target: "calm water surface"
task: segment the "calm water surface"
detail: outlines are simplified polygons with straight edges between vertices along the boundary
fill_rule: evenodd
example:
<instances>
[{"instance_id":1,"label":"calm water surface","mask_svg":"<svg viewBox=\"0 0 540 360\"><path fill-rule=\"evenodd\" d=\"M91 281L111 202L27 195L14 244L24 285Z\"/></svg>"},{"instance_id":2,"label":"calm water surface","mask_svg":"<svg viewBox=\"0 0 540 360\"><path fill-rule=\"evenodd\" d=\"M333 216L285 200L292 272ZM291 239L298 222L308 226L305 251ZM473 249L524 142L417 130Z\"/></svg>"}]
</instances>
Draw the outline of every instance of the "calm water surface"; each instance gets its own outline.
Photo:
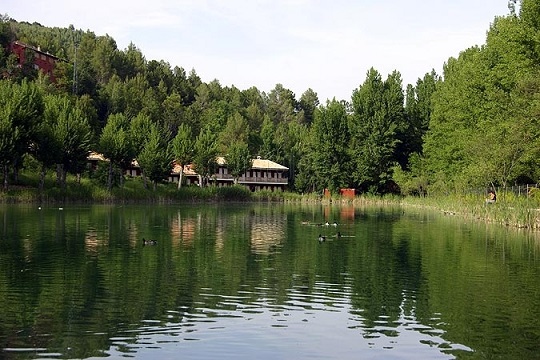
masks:
<instances>
[{"instance_id":1,"label":"calm water surface","mask_svg":"<svg viewBox=\"0 0 540 360\"><path fill-rule=\"evenodd\" d=\"M267 204L257 205L118 206L64 207L0 206L0 359L68 358L215 359L540 359L540 241L534 235L498 227L464 222L456 218L409 208L346 207ZM142 238L156 240L156 245L144 245Z\"/></svg>"}]
</instances>

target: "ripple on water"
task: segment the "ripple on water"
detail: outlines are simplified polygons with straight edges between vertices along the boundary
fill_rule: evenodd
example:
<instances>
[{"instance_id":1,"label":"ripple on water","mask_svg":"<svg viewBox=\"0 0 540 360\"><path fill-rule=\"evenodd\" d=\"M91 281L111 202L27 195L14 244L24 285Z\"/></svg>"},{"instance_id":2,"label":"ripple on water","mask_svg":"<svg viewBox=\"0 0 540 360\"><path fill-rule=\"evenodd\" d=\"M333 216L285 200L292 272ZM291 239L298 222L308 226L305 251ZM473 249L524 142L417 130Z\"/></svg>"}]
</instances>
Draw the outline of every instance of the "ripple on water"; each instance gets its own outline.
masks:
<instances>
[{"instance_id":1,"label":"ripple on water","mask_svg":"<svg viewBox=\"0 0 540 360\"><path fill-rule=\"evenodd\" d=\"M235 295L222 295L213 293L207 289L200 294L200 300L195 302L193 307L180 307L166 311L163 319L146 319L124 336L111 337L112 353L118 352L128 356L148 350L160 349L160 355L173 348L178 356L192 354L214 354L223 358L231 358L233 354L245 349L245 353L250 353L255 357L267 352L276 355L290 353L291 348L297 349L302 358L315 357L319 354L328 354L327 349L340 345L334 352L337 358L346 358L363 349L374 351L389 351L399 349L404 358L426 357L449 358L456 351L471 352L467 346L452 344L443 339L444 331L436 326L423 324L416 320L413 312L405 312L403 303L402 312L397 318L383 313L371 321L367 321L369 310L352 307L351 302L352 295L347 289L328 282L315 282L308 293L304 287L292 286L281 300L264 286L253 292L244 290ZM440 314L432 314L432 325L440 321ZM247 347L251 344L257 344L259 352L255 353ZM414 300L415 294L410 293L405 298ZM415 349L414 353L407 354L407 349ZM419 344L426 348L418 350ZM179 321L171 321L171 316ZM306 330L310 335L306 340Z\"/></svg>"}]
</instances>

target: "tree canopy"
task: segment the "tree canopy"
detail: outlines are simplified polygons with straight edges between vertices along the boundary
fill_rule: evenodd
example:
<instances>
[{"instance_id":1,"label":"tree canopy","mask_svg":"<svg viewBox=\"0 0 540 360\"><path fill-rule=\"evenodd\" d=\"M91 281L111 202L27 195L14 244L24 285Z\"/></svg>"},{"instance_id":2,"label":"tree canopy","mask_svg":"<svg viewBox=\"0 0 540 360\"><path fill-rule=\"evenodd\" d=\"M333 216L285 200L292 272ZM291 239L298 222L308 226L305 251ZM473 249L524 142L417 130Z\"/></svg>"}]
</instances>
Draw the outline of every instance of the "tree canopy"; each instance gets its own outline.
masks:
<instances>
[{"instance_id":1,"label":"tree canopy","mask_svg":"<svg viewBox=\"0 0 540 360\"><path fill-rule=\"evenodd\" d=\"M320 103L316 91L310 88L298 97L279 82L268 93L253 87L244 90L221 84L218 79L204 83L193 68L189 71L161 60L150 60L132 43L125 49L118 49L114 38L72 28L49 28L36 23L18 22L6 16L0 17L0 162L5 189L13 181L27 156L39 162L42 172L55 167L61 180L67 171L78 175L85 171L85 160L89 151L101 151L110 161L108 187L112 186L112 167L122 168L134 158L138 160L146 176L155 183L165 178L173 160L183 165L191 162L206 181L214 170L217 155L225 157L236 177L241 175L246 158L264 157L289 167L289 188L301 192L350 187L370 193L435 191L457 187L478 187L540 181L540 0L510 1L509 15L495 18L488 30L485 43L466 49L444 62L442 75L430 69L413 84L403 84L398 69L385 76L372 67L351 91L351 98ZM29 64L18 64L8 46L15 39L60 57L55 72L56 82L52 83Z\"/></svg>"}]
</instances>

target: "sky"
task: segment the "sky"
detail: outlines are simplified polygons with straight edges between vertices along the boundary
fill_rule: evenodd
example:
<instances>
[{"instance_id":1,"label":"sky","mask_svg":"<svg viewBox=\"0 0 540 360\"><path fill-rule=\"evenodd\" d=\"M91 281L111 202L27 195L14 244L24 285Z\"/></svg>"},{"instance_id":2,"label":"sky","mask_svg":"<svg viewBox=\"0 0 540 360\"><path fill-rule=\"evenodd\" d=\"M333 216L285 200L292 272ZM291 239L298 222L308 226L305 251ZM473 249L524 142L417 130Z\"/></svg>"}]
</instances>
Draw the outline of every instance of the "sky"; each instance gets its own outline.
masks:
<instances>
[{"instance_id":1,"label":"sky","mask_svg":"<svg viewBox=\"0 0 540 360\"><path fill-rule=\"evenodd\" d=\"M322 105L329 99L350 100L353 91L363 83L370 68L374 68L385 78L396 69L401 73L404 86L414 83L433 69L440 75L445 62L467 48L485 43L486 33L496 16L508 15L507 0L355 0L91 0L1 0L0 14L5 14L18 21L36 22L49 27L74 27L114 38L120 50L124 50L132 42L143 54L147 60L164 60L172 67L179 66L190 72L193 68L203 81L208 82L217 79L222 86L234 86L242 90L255 86L268 94L278 83L294 92L297 99L308 89L315 90Z\"/></svg>"}]
</instances>

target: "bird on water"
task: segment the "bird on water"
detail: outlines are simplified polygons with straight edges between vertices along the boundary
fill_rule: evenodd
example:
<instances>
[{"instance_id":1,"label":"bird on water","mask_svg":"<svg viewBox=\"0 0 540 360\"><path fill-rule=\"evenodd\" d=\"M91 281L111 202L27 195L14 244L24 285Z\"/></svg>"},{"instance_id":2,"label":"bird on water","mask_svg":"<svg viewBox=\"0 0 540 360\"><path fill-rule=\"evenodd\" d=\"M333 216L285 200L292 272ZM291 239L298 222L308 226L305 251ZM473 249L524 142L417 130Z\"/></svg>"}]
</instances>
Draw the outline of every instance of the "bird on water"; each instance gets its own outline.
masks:
<instances>
[{"instance_id":1,"label":"bird on water","mask_svg":"<svg viewBox=\"0 0 540 360\"><path fill-rule=\"evenodd\" d=\"M143 237L142 242L143 240L143 246L146 245L156 245L158 241L149 239L148 240Z\"/></svg>"}]
</instances>

